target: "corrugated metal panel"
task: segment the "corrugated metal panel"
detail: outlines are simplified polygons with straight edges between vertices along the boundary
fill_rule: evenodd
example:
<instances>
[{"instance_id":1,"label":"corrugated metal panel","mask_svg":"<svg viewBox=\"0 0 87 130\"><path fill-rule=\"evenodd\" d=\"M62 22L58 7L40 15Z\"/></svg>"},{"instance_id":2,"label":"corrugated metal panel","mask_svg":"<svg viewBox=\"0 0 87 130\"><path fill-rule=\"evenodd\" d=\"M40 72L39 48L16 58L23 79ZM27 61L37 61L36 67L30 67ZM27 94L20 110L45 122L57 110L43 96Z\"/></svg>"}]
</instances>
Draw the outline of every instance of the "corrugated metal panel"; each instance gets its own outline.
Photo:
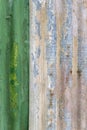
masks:
<instances>
[{"instance_id":1,"label":"corrugated metal panel","mask_svg":"<svg viewBox=\"0 0 87 130\"><path fill-rule=\"evenodd\" d=\"M85 0L30 0L30 118L29 122L30 122L29 130L87 130L87 98L86 94L87 88L87 1Z\"/></svg>"}]
</instances>

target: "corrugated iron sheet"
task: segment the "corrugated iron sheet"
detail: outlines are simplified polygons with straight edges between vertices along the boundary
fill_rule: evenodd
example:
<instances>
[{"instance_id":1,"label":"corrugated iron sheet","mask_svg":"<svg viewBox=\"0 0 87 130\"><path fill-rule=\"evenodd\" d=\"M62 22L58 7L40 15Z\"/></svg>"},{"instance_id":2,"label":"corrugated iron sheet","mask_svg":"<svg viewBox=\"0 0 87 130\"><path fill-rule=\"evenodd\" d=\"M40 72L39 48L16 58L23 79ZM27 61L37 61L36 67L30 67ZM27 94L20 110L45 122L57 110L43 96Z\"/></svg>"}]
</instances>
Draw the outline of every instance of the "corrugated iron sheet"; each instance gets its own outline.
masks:
<instances>
[{"instance_id":1,"label":"corrugated iron sheet","mask_svg":"<svg viewBox=\"0 0 87 130\"><path fill-rule=\"evenodd\" d=\"M30 105L29 126L29 130L87 130L87 73L87 0L30 0Z\"/></svg>"}]
</instances>

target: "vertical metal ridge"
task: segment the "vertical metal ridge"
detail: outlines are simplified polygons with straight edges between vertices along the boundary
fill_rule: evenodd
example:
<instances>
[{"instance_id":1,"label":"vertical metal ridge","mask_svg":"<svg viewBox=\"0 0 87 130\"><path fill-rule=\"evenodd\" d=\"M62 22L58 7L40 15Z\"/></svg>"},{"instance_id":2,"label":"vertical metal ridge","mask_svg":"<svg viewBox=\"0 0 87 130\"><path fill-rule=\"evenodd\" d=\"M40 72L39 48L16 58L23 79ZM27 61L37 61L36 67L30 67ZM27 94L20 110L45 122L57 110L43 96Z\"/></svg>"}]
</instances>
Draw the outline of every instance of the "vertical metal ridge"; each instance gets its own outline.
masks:
<instances>
[{"instance_id":1,"label":"vertical metal ridge","mask_svg":"<svg viewBox=\"0 0 87 130\"><path fill-rule=\"evenodd\" d=\"M87 104L87 98L86 94L87 88L87 80L86 82L87 78L87 1L85 0L80 2L82 2L80 5L81 12L81 16L79 24L80 31L79 34L80 32L79 37L79 58L78 56L79 60L79 75L78 75L80 78L80 83L81 87L80 92L81 90L80 99L80 107L81 111L80 109L81 113L80 115L81 119L81 129L82 130L82 129L85 130L87 126L87 114L86 116L87 110L86 112Z\"/></svg>"},{"instance_id":2,"label":"vertical metal ridge","mask_svg":"<svg viewBox=\"0 0 87 130\"><path fill-rule=\"evenodd\" d=\"M56 22L57 36L57 46L56 61L56 72L57 72L56 76L57 74L56 79L56 86L55 91L57 100L56 103L57 103L56 107L57 115L56 128L57 126L56 130L61 130L61 123L59 115L60 108L59 110L60 105L59 107L59 105L61 93L61 73L60 62L60 58L61 44L61 27L62 23L61 16L62 12L60 11L62 2L60 1L62 0L55 0L55 5L56 3L55 8L56 18ZM58 5L59 3L60 7L58 9Z\"/></svg>"},{"instance_id":3,"label":"vertical metal ridge","mask_svg":"<svg viewBox=\"0 0 87 130\"><path fill-rule=\"evenodd\" d=\"M55 94L56 82L56 54L57 50L56 39L56 23L55 8L55 1L49 0L47 0L47 32L46 47L46 55L47 71L47 82L48 80L47 89L47 126L46 130L48 130L52 129L52 130L56 129L56 118L57 120L56 115L57 117L56 108L56 98Z\"/></svg>"},{"instance_id":4,"label":"vertical metal ridge","mask_svg":"<svg viewBox=\"0 0 87 130\"><path fill-rule=\"evenodd\" d=\"M77 130L78 128L79 127L77 121L78 123L78 119L77 110L78 110L77 106L78 108L77 103L77 96L78 90L77 92L78 88L78 72L77 74L78 70L78 5L77 7L78 3L77 4L78 0L74 1L73 2L73 24L72 22L73 28L73 52L72 63L73 61L72 70L72 76L73 80L72 89L72 128L73 130Z\"/></svg>"},{"instance_id":5,"label":"vertical metal ridge","mask_svg":"<svg viewBox=\"0 0 87 130\"><path fill-rule=\"evenodd\" d=\"M42 130L46 129L46 118L47 114L46 109L47 104L46 101L47 98L46 97L47 80L46 59L46 49L45 45L46 39L46 30L47 26L46 19L46 2L44 1L40 2L42 1L36 0L38 1L32 0L34 1L30 1L31 11L30 16L31 20L30 25L31 25L30 30L31 30L30 39L30 43L31 49L30 47L31 54L30 52L31 61L30 74L31 72L30 79L31 83L30 84L30 125L29 129L38 130Z\"/></svg>"},{"instance_id":6,"label":"vertical metal ridge","mask_svg":"<svg viewBox=\"0 0 87 130\"><path fill-rule=\"evenodd\" d=\"M47 17L46 10L47 6L45 1L44 0L42 7L40 11L40 20L39 18L40 22L41 37L40 41L41 53L41 59L40 57L41 65L40 63L41 69L41 76L42 74L41 79L41 84L39 94L40 92L40 110L39 117L40 117L39 121L40 125L39 123L39 129L42 130L46 129L47 121L47 99L46 95L47 97L46 91L47 93L47 72L46 57L46 39L47 35L46 37L47 32L46 28L47 24Z\"/></svg>"},{"instance_id":7,"label":"vertical metal ridge","mask_svg":"<svg viewBox=\"0 0 87 130\"><path fill-rule=\"evenodd\" d=\"M60 120L62 121L61 128L62 129L69 129L71 130L72 125L71 122L72 124L71 112L72 106L71 101L71 97L72 81L72 0L67 0L63 2L63 12L64 16L62 21L63 21L61 29L61 53L60 58L61 74L61 89L60 106Z\"/></svg>"}]
</instances>

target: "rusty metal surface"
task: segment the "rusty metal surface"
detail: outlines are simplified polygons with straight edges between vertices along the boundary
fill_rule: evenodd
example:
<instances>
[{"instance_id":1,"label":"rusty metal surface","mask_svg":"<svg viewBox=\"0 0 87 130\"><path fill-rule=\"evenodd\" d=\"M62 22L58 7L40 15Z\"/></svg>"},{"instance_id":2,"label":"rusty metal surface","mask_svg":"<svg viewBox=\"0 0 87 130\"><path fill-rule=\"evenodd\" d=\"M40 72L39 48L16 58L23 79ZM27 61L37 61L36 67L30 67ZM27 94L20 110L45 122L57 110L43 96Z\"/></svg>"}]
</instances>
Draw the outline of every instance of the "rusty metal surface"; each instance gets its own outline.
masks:
<instances>
[{"instance_id":1,"label":"rusty metal surface","mask_svg":"<svg viewBox=\"0 0 87 130\"><path fill-rule=\"evenodd\" d=\"M87 130L87 93L86 95L87 89L87 0L30 0L30 103L29 126L29 130Z\"/></svg>"}]
</instances>

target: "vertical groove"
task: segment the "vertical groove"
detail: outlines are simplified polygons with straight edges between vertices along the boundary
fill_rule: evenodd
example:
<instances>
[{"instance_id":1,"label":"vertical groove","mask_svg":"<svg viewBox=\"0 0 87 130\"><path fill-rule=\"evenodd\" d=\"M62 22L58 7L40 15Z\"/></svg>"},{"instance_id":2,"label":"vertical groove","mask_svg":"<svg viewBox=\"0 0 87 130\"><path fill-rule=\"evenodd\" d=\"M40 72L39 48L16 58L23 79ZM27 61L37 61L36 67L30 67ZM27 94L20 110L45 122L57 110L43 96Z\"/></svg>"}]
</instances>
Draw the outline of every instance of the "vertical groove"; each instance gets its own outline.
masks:
<instances>
[{"instance_id":1,"label":"vertical groove","mask_svg":"<svg viewBox=\"0 0 87 130\"><path fill-rule=\"evenodd\" d=\"M47 82L48 80L47 89L47 126L46 130L51 130L49 129L53 130L56 129L57 114L56 107L57 104L55 103L57 102L55 93L56 83L56 61L57 45L56 40L57 36L56 31L56 22L55 7L55 1L49 0L47 2L47 33L46 48L46 58L47 62L46 60L47 64Z\"/></svg>"},{"instance_id":2,"label":"vertical groove","mask_svg":"<svg viewBox=\"0 0 87 130\"><path fill-rule=\"evenodd\" d=\"M87 88L86 89L87 84L86 79L87 81L87 65L86 67L87 63L87 59L86 61L87 57L87 27L86 29L87 23L87 1L86 0L82 1L81 1L80 7L81 11L81 16L80 20L82 24L81 27L79 22L79 26L80 30L79 37L79 73L81 88L80 102L81 114L80 112L81 122L81 130L86 130L87 124L86 125L87 121L87 118L86 111L85 111L87 107L87 98L86 94Z\"/></svg>"},{"instance_id":3,"label":"vertical groove","mask_svg":"<svg viewBox=\"0 0 87 130\"><path fill-rule=\"evenodd\" d=\"M61 43L61 30L62 20L60 20L64 17L61 18L61 15L63 15L62 12L61 7L62 9L62 4L61 0L55 0L55 5L56 15L56 19L57 33L57 48L56 59L57 63L56 64L57 75L56 79L57 77L56 84L56 91L57 105L56 112L57 110L57 123L56 121L57 125L57 129L56 127L57 130L61 130L61 123L59 114L60 108L59 109L60 106L59 105L61 93L61 74L60 61L60 57L61 45L60 47Z\"/></svg>"}]
</instances>

